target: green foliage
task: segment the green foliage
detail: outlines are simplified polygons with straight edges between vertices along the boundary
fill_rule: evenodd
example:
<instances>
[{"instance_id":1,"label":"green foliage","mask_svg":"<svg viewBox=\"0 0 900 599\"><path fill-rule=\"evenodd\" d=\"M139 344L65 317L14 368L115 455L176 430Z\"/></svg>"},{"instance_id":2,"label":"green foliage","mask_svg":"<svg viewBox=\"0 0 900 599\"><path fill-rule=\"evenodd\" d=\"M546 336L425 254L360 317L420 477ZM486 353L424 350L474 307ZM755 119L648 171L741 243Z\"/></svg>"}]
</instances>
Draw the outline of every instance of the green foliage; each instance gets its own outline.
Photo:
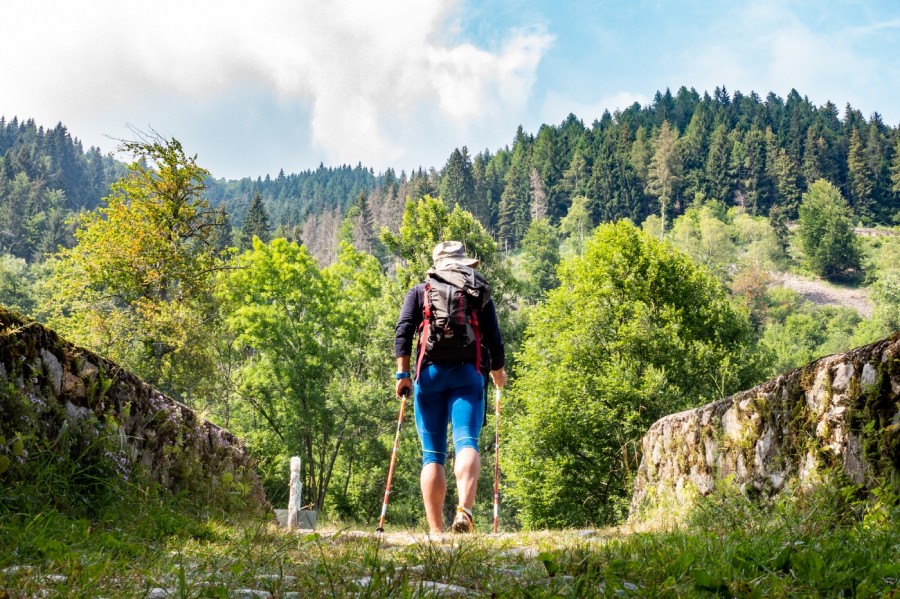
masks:
<instances>
[{"instance_id":1,"label":"green foliage","mask_svg":"<svg viewBox=\"0 0 900 599\"><path fill-rule=\"evenodd\" d=\"M634 447L650 423L667 413L719 398L758 379L747 319L729 306L724 288L707 271L694 265L686 256L642 233L627 221L599 227L587 244L584 255L564 261L559 270L560 287L549 293L546 304L535 309L526 328L526 339L511 394L516 434L510 441L509 490L525 527L576 526L614 521L622 516L627 500L627 483L634 467Z\"/></svg>"},{"instance_id":2,"label":"green foliage","mask_svg":"<svg viewBox=\"0 0 900 599\"><path fill-rule=\"evenodd\" d=\"M578 195L572 199L572 204L567 214L560 222L560 233L563 237L565 241L566 247L569 253L581 254L585 241L589 236L594 226L588 207L589 199L585 196Z\"/></svg>"},{"instance_id":3,"label":"green foliage","mask_svg":"<svg viewBox=\"0 0 900 599\"><path fill-rule=\"evenodd\" d=\"M729 272L737 257L737 247L733 239L732 227L724 214L724 205L715 201L704 203L696 201L686 212L674 221L671 233L672 244L690 257L695 262L704 266L721 280L728 280Z\"/></svg>"},{"instance_id":4,"label":"green foliage","mask_svg":"<svg viewBox=\"0 0 900 599\"><path fill-rule=\"evenodd\" d=\"M479 269L486 274L493 285L497 277L492 276L498 267L496 243L480 223L471 214L456 205L451 212L440 199L425 196L416 202L407 201L401 224L397 235L383 228L381 238L388 251L401 261L396 273L401 287L408 288L424 279L425 273L432 264L432 251L440 241L457 240L464 244L468 255L482 261Z\"/></svg>"},{"instance_id":5,"label":"green foliage","mask_svg":"<svg viewBox=\"0 0 900 599\"><path fill-rule=\"evenodd\" d=\"M742 251L739 256L739 263L746 268L753 268L772 271L783 269L786 263L786 256L775 229L768 220L763 217L754 217L743 211L734 216L732 223L733 235Z\"/></svg>"},{"instance_id":6,"label":"green foliage","mask_svg":"<svg viewBox=\"0 0 900 599\"><path fill-rule=\"evenodd\" d=\"M677 194L683 167L681 157L677 151L678 131L672 129L668 121L664 121L654 143L654 153L648 169L646 191L650 195L657 197L659 202L662 225L662 234L665 234L666 224L666 214Z\"/></svg>"},{"instance_id":7,"label":"green foliage","mask_svg":"<svg viewBox=\"0 0 900 599\"><path fill-rule=\"evenodd\" d=\"M34 282L30 268L24 259L18 258L10 254L0 254L0 305L25 314L32 314L36 305L33 287Z\"/></svg>"},{"instance_id":8,"label":"green foliage","mask_svg":"<svg viewBox=\"0 0 900 599\"><path fill-rule=\"evenodd\" d=\"M769 361L768 375L773 377L826 355L845 351L854 345L853 341L862 320L858 313L848 308L829 306L819 306L806 302L794 291L780 287L770 290L767 297L768 309L768 322L762 335L761 346Z\"/></svg>"},{"instance_id":9,"label":"green foliage","mask_svg":"<svg viewBox=\"0 0 900 599\"><path fill-rule=\"evenodd\" d=\"M303 247L280 238L267 245L256 239L253 250L238 257L234 269L221 274L220 294L227 324L234 333L234 343L247 354L234 379L241 400L260 423L252 427L248 418L237 423L262 458L269 478L283 481L289 456L303 457L308 497L318 510L324 505L338 455L355 450L350 440L373 435L378 421L370 406L388 391L380 382L389 370L389 338L386 328L373 326L383 309L383 278L377 260L346 245L336 264L321 270Z\"/></svg>"},{"instance_id":10,"label":"green foliage","mask_svg":"<svg viewBox=\"0 0 900 599\"><path fill-rule=\"evenodd\" d=\"M454 149L449 158L444 170L440 185L440 195L449 205L458 205L465 210L474 213L476 198L475 180L473 176L471 159L468 154L467 148L463 146L462 151Z\"/></svg>"},{"instance_id":11,"label":"green foliage","mask_svg":"<svg viewBox=\"0 0 900 599\"><path fill-rule=\"evenodd\" d=\"M154 138L123 144L123 150L133 153L138 160L130 166L130 174L113 185L105 207L79 215L76 247L58 252L47 284L50 290L41 311L51 325L77 344L99 351L141 375L145 380L181 397L198 394L213 371L209 349L212 282L217 260L210 242L215 229L215 213L202 196L207 172L196 164L196 158L187 156L178 141Z\"/></svg>"},{"instance_id":12,"label":"green foliage","mask_svg":"<svg viewBox=\"0 0 900 599\"><path fill-rule=\"evenodd\" d=\"M545 219L532 221L522 243L522 251L527 264L528 278L526 293L527 297L533 301L541 299L549 291L558 285L556 270L560 260L559 247L560 243L559 236L555 228Z\"/></svg>"},{"instance_id":13,"label":"green foliage","mask_svg":"<svg viewBox=\"0 0 900 599\"><path fill-rule=\"evenodd\" d=\"M857 275L861 267L861 259L859 245L855 236L848 206L837 188L827 181L819 180L811 185L809 190L804 196L799 211L799 225L798 234L806 266L817 274L833 280L850 278Z\"/></svg>"},{"instance_id":14,"label":"green foliage","mask_svg":"<svg viewBox=\"0 0 900 599\"><path fill-rule=\"evenodd\" d=\"M21 122L15 117L8 122L0 116L0 253L9 253L32 262L41 261L46 254L57 251L59 244L70 248L74 243L71 227L67 223L71 216L82 210L94 208L108 191L109 182L119 176L125 169L110 156L102 156L97 148L90 148L86 153L78 140L73 138L61 123L51 128L40 127L31 119Z\"/></svg>"},{"instance_id":15,"label":"green foliage","mask_svg":"<svg viewBox=\"0 0 900 599\"><path fill-rule=\"evenodd\" d=\"M253 197L241 230L242 246L244 250L251 249L253 244L253 238L257 237L264 243L268 243L271 238L271 232L272 228L269 221L269 217L260 194L256 192Z\"/></svg>"}]
</instances>

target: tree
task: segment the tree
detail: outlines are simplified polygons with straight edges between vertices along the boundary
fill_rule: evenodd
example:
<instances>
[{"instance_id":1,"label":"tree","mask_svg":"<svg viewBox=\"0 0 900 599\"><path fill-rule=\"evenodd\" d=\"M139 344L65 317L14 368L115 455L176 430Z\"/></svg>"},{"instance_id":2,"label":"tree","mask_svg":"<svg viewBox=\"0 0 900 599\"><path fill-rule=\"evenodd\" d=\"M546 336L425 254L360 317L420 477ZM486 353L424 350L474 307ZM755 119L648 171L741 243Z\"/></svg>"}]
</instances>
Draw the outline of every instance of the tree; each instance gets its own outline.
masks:
<instances>
[{"instance_id":1,"label":"tree","mask_svg":"<svg viewBox=\"0 0 900 599\"><path fill-rule=\"evenodd\" d=\"M705 190L707 197L726 203L730 203L732 184L730 173L730 148L732 144L725 126L720 124L714 131L710 141L709 151L705 167Z\"/></svg>"},{"instance_id":2,"label":"tree","mask_svg":"<svg viewBox=\"0 0 900 599\"><path fill-rule=\"evenodd\" d=\"M479 269L485 273L494 286L496 277L490 276L499 265L496 259L497 245L481 224L469 213L456 206L450 212L440 199L425 196L417 202L407 202L399 232L395 234L386 229L382 230L381 238L387 250L398 259L397 277L401 287L408 288L424 279L425 274L432 264L432 252L437 243L448 240L460 240L466 247L467 255L478 258L481 262Z\"/></svg>"},{"instance_id":3,"label":"tree","mask_svg":"<svg viewBox=\"0 0 900 599\"><path fill-rule=\"evenodd\" d=\"M253 238L257 237L264 243L268 243L271 239L271 234L272 228L270 224L269 217L262 199L261 194L257 191L254 195L246 216L242 229L242 249L250 249L253 244Z\"/></svg>"},{"instance_id":4,"label":"tree","mask_svg":"<svg viewBox=\"0 0 900 599\"><path fill-rule=\"evenodd\" d=\"M731 168L736 177L737 189L735 194L736 204L752 214L759 214L764 204L764 195L766 190L765 161L765 141L762 131L754 127L747 131L734 145Z\"/></svg>"},{"instance_id":5,"label":"tree","mask_svg":"<svg viewBox=\"0 0 900 599\"><path fill-rule=\"evenodd\" d=\"M154 136L123 144L122 149L137 157L126 176L113 185L105 207L83 214L77 219L76 246L57 253L49 283L52 293L41 309L49 324L76 343L102 353L139 374L142 378L181 398L196 396L214 369L208 352L212 323L212 275L218 267L212 240L216 226L216 215L202 195L209 172L196 164L196 157L187 156L176 139L167 140Z\"/></svg>"},{"instance_id":6,"label":"tree","mask_svg":"<svg viewBox=\"0 0 900 599\"><path fill-rule=\"evenodd\" d=\"M798 235L806 266L816 273L829 279L842 279L858 275L861 268L861 252L853 228L849 206L835 186L823 179L813 183L803 197L799 212Z\"/></svg>"},{"instance_id":7,"label":"tree","mask_svg":"<svg viewBox=\"0 0 900 599\"><path fill-rule=\"evenodd\" d=\"M893 195L895 208L892 217L895 224L900 224L900 133L895 137L897 139L894 150L894 154L892 164L890 169L891 191Z\"/></svg>"},{"instance_id":8,"label":"tree","mask_svg":"<svg viewBox=\"0 0 900 599\"><path fill-rule=\"evenodd\" d=\"M581 196L585 194L590 176L591 172L591 166L587 159L585 151L579 147L574 152L568 168L564 171L560 186L564 196L568 200L576 196ZM552 216L555 222L565 216L565 209L570 202L568 201L564 203L557 203L554 210L552 212Z\"/></svg>"},{"instance_id":9,"label":"tree","mask_svg":"<svg viewBox=\"0 0 900 599\"><path fill-rule=\"evenodd\" d=\"M572 204L567 214L560 222L560 232L579 254L586 238L590 233L593 228L593 222L588 208L589 200L586 196L577 196L572 199Z\"/></svg>"},{"instance_id":10,"label":"tree","mask_svg":"<svg viewBox=\"0 0 900 599\"><path fill-rule=\"evenodd\" d=\"M32 314L35 307L33 284L33 277L25 260L9 254L0 254L0 305L25 314Z\"/></svg>"},{"instance_id":11,"label":"tree","mask_svg":"<svg viewBox=\"0 0 900 599\"><path fill-rule=\"evenodd\" d=\"M704 165L709 153L709 139L713 129L712 120L708 106L708 102L701 102L696 108L687 127L684 131L684 135L679 140L679 152L682 159L684 175L683 182L684 193L686 197L691 198L697 193L702 193L704 189Z\"/></svg>"},{"instance_id":12,"label":"tree","mask_svg":"<svg viewBox=\"0 0 900 599\"><path fill-rule=\"evenodd\" d=\"M864 145L858 129L854 128L851 133L848 157L848 185L850 205L856 217L866 222L871 222L873 214L873 207L876 183L875 176L867 159Z\"/></svg>"},{"instance_id":13,"label":"tree","mask_svg":"<svg viewBox=\"0 0 900 599\"><path fill-rule=\"evenodd\" d=\"M695 204L686 210L684 214L674 221L670 239L673 244L697 263L701 264L722 281L727 283L732 265L736 262L737 251L725 215L724 205L714 199L699 205Z\"/></svg>"},{"instance_id":14,"label":"tree","mask_svg":"<svg viewBox=\"0 0 900 599\"><path fill-rule=\"evenodd\" d=\"M524 162L513 163L507 172L506 183L500 199L498 227L498 236L505 249L512 249L516 247L526 228L530 217L531 183Z\"/></svg>"},{"instance_id":15,"label":"tree","mask_svg":"<svg viewBox=\"0 0 900 599\"><path fill-rule=\"evenodd\" d=\"M342 221L338 236L338 241L352 245L359 250L379 258L383 257L383 249L376 234L374 222L369 209L368 194L363 190L357 197L355 203L350 208Z\"/></svg>"},{"instance_id":16,"label":"tree","mask_svg":"<svg viewBox=\"0 0 900 599\"><path fill-rule=\"evenodd\" d=\"M657 241L626 221L598 226L583 255L563 261L559 269L560 284L530 316L523 349L508 396L512 417L507 466L508 492L526 528L592 526L614 522L626 515L629 498L627 482L637 466L638 442L650 424L663 415L718 399L755 381L758 375L748 319L730 306L725 288L706 272L668 244Z\"/></svg>"},{"instance_id":17,"label":"tree","mask_svg":"<svg viewBox=\"0 0 900 599\"><path fill-rule=\"evenodd\" d=\"M776 187L779 209L789 218L796 215L801 196L798 166L785 149L779 149L774 160L774 179L776 183Z\"/></svg>"},{"instance_id":18,"label":"tree","mask_svg":"<svg viewBox=\"0 0 900 599\"><path fill-rule=\"evenodd\" d=\"M560 260L560 254L559 247L560 243L559 234L546 218L532 221L522 241L522 250L528 275L527 291L528 298L535 302L539 301L552 289L558 285L556 270Z\"/></svg>"},{"instance_id":19,"label":"tree","mask_svg":"<svg viewBox=\"0 0 900 599\"><path fill-rule=\"evenodd\" d=\"M660 205L660 212L662 224L662 235L665 236L666 218L666 213L677 192L677 187L681 174L681 159L677 150L678 131L673 131L668 122L664 120L654 145L654 153L648 171L646 193L658 198Z\"/></svg>"},{"instance_id":20,"label":"tree","mask_svg":"<svg viewBox=\"0 0 900 599\"><path fill-rule=\"evenodd\" d=\"M440 194L443 200L450 205L458 204L467 211L473 212L476 203L475 190L475 182L472 170L472 163L469 157L467 148L463 146L462 150L454 149L444 169L444 173L440 185Z\"/></svg>"},{"instance_id":21,"label":"tree","mask_svg":"<svg viewBox=\"0 0 900 599\"><path fill-rule=\"evenodd\" d=\"M390 368L389 329L374 326L388 302L383 294L384 280L377 260L345 244L337 262L321 271L310 254L303 247L279 238L264 246L257 238L252 249L237 258L235 268L221 274L220 295L229 328L235 335L235 347L244 349L247 356L236 378L240 397L262 424L255 427L244 422L241 426L257 452L267 457L267 472L277 471L277 477L283 477L290 455L303 455L305 488L316 510L323 509L339 456L353 451L353 442L377 435L379 414L371 409L379 397L383 398L382 373ZM372 347L384 348L373 353Z\"/></svg>"},{"instance_id":22,"label":"tree","mask_svg":"<svg viewBox=\"0 0 900 599\"><path fill-rule=\"evenodd\" d=\"M536 168L532 168L530 178L531 191L533 200L531 208L530 217L531 221L543 219L547 218L548 214L548 202L546 189Z\"/></svg>"}]
</instances>

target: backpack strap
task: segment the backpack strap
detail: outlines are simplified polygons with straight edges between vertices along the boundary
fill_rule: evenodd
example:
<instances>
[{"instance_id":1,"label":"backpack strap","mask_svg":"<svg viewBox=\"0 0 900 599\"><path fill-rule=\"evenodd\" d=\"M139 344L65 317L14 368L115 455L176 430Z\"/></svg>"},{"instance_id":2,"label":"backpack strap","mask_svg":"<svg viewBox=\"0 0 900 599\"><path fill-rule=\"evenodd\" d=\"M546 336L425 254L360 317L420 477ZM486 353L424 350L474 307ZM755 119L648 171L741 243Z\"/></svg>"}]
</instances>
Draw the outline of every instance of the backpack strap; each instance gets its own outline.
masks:
<instances>
[{"instance_id":1,"label":"backpack strap","mask_svg":"<svg viewBox=\"0 0 900 599\"><path fill-rule=\"evenodd\" d=\"M423 319L419 326L418 335L418 353L415 370L415 378L419 379L420 370L424 359L426 342L429 334L429 324L432 314L432 307L429 300L429 291L431 287L429 283L426 283L423 289L423 302L424 306L423 313Z\"/></svg>"},{"instance_id":2,"label":"backpack strap","mask_svg":"<svg viewBox=\"0 0 900 599\"><path fill-rule=\"evenodd\" d=\"M481 334L476 311L472 309L471 316L471 323L475 337L476 353L476 364L475 362L476 369L480 371L481 367L482 354L481 341Z\"/></svg>"}]
</instances>

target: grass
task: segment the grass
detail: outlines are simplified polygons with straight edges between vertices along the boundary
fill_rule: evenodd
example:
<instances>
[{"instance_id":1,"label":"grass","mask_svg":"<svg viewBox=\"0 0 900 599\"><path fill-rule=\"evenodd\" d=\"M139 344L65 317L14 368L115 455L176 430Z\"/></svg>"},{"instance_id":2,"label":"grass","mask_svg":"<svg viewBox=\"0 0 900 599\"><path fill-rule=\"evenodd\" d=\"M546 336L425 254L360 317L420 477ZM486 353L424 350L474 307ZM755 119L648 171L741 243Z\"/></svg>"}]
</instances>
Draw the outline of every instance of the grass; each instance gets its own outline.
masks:
<instances>
[{"instance_id":1,"label":"grass","mask_svg":"<svg viewBox=\"0 0 900 599\"><path fill-rule=\"evenodd\" d=\"M148 597L153 589L162 589L170 597L251 597L250 591L267 592L273 597L343 596L368 597L473 596L520 597L676 597L687 596L774 597L821 596L900 597L900 531L896 496L885 492L865 500L856 499L856 490L835 488L785 499L763 509L734 490L706 499L687 521L677 526L658 522L637 527L456 536L430 540L419 532L393 531L378 536L371 531L329 530L314 534L285 532L269 521L197 509L188 499L142 493L128 505L113 503L89 520L52 510L33 514L0 513L0 597Z\"/></svg>"}]
</instances>

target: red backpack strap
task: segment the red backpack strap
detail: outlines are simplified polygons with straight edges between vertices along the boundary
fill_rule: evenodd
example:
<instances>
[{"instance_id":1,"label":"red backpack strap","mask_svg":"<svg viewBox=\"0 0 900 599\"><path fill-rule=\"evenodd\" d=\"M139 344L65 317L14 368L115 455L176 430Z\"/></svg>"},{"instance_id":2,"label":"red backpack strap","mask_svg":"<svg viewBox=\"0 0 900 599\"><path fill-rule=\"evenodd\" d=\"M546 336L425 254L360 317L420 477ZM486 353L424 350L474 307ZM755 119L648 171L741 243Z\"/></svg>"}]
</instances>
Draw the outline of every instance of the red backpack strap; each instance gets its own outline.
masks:
<instances>
[{"instance_id":1,"label":"red backpack strap","mask_svg":"<svg viewBox=\"0 0 900 599\"><path fill-rule=\"evenodd\" d=\"M476 349L476 369L481 373L482 350L481 345L481 334L476 311L473 310L471 314L471 323L475 337Z\"/></svg>"},{"instance_id":2,"label":"red backpack strap","mask_svg":"<svg viewBox=\"0 0 900 599\"><path fill-rule=\"evenodd\" d=\"M431 309L431 305L429 301L429 293L430 285L426 283L423 289L423 319L419 326L418 335L418 353L415 370L415 378L418 380L422 363L424 358L426 341L429 334L429 323L432 314Z\"/></svg>"}]
</instances>

